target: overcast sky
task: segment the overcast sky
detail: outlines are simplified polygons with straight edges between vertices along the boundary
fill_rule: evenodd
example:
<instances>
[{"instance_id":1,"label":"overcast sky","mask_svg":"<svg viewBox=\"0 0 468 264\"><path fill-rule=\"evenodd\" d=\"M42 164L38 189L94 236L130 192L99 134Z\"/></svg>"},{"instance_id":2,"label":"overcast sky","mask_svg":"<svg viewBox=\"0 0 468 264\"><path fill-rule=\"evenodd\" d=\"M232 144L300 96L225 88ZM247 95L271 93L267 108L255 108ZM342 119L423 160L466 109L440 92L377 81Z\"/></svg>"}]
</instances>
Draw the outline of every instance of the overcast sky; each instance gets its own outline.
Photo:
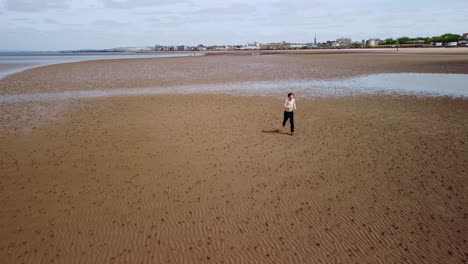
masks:
<instances>
[{"instance_id":1,"label":"overcast sky","mask_svg":"<svg viewBox=\"0 0 468 264\"><path fill-rule=\"evenodd\" d=\"M259 0L239 1L189 0L0 0L0 50L54 50L121 47L128 46L144 46L176 44L194 45L202 43L206 45L217 44L240 44L256 41L264 43L281 41L296 42L313 42L315 33L319 42L346 37L359 41L363 39L408 36L428 36L439 35L447 32L460 34L468 31L468 0L390 0L283 0L273 1Z\"/></svg>"}]
</instances>

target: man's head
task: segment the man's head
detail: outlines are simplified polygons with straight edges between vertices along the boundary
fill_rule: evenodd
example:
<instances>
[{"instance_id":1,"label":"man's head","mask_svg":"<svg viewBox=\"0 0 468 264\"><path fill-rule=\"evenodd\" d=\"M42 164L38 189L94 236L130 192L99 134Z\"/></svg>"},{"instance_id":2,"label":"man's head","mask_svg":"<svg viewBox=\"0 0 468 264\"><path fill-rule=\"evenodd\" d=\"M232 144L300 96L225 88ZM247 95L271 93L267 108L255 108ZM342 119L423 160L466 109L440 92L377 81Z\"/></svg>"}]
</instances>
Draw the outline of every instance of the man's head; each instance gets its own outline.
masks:
<instances>
[{"instance_id":1,"label":"man's head","mask_svg":"<svg viewBox=\"0 0 468 264\"><path fill-rule=\"evenodd\" d=\"M293 99L294 97L294 93L288 93L288 97L289 99Z\"/></svg>"}]
</instances>

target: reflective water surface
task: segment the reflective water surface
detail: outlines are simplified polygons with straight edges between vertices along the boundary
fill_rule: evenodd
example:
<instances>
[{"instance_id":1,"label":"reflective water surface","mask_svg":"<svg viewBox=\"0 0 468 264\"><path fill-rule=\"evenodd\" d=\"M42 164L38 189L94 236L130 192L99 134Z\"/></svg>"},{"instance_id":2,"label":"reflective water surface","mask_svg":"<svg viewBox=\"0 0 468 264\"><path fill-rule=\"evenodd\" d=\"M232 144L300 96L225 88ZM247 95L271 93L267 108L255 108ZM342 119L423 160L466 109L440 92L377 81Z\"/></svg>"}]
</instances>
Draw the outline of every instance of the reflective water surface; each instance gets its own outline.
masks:
<instances>
[{"instance_id":1,"label":"reflective water surface","mask_svg":"<svg viewBox=\"0 0 468 264\"><path fill-rule=\"evenodd\" d=\"M358 95L406 95L431 96L468 97L468 74L443 74L409 73L386 73L382 74L365 75L349 78L325 80L288 80L271 82L265 81L196 85L190 85L166 87L132 88L54 92L2 95L0 97L0 103L28 101L41 101L83 98L91 98L115 96L173 94L208 93L238 94L245 95L277 95L292 91L301 97L338 97Z\"/></svg>"},{"instance_id":2,"label":"reflective water surface","mask_svg":"<svg viewBox=\"0 0 468 264\"><path fill-rule=\"evenodd\" d=\"M192 56L199 56L204 54L199 52L193 53L188 52L186 53L146 53L124 52L87 52L71 53L49 52L0 52L0 79L8 75L36 67L64 63L96 60L119 59L146 58L169 57Z\"/></svg>"}]
</instances>

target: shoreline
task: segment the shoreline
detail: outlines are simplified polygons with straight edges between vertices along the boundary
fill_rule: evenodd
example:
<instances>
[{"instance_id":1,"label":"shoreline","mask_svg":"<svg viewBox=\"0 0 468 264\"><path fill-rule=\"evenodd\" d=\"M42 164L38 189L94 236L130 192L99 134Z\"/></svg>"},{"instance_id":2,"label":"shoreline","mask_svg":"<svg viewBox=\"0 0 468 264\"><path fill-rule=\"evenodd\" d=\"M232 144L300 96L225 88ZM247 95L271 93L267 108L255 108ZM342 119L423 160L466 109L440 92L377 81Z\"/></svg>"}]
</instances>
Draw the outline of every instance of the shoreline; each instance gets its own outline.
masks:
<instances>
[{"instance_id":1,"label":"shoreline","mask_svg":"<svg viewBox=\"0 0 468 264\"><path fill-rule=\"evenodd\" d=\"M457 89L450 90L452 86L462 85L468 81L468 74L462 74L452 73L460 77L465 77L466 81L461 79L455 83L449 84L454 77L449 77L444 74L402 73L390 74L380 73L371 75L362 75L351 78L324 80L320 81L314 80L303 80L299 81L289 80L270 82L243 82L218 84L208 84L137 88L118 88L106 89L61 91L0 95L0 103L17 103L35 101L56 101L78 99L84 99L105 98L123 96L150 96L204 94L209 95L217 94L222 95L271 97L272 98L280 97L286 89L299 95L301 99L335 98L381 96L400 97L409 96L431 98L451 98L468 99L468 92L464 92ZM411 75L414 82L426 82L418 85L423 90L404 86L403 82L408 82ZM437 85L429 86L427 79L433 78L450 86L442 88ZM379 89L377 80L387 78L392 75L393 82L380 80L382 86L386 82L395 88L388 87ZM368 84L364 83L366 79L374 80ZM398 79L403 79L397 84ZM442 82L443 77L447 79ZM405 78L399 76L407 76Z\"/></svg>"},{"instance_id":2,"label":"shoreline","mask_svg":"<svg viewBox=\"0 0 468 264\"><path fill-rule=\"evenodd\" d=\"M42 55L29 55L28 53L22 54L22 53L15 55L4 55L0 54L0 56L9 57L13 60L19 57L25 57L38 58L44 60L41 62L30 62L16 63L18 62L10 63L6 63L0 59L0 80L8 76L23 72L31 69L50 66L53 65L58 65L91 61L123 60L130 59L162 58L191 56L189 55L185 55L175 52L147 53L121 53L113 54L104 52L102 53L45 53ZM144 57L149 55L159 55L159 57ZM65 61L53 61L60 57ZM45 58L54 58L53 60L49 59L49 63ZM197 51L198 55L192 55L194 56L202 56ZM3 70L2 68L10 69L8 70ZM115 59L111 57L115 55ZM88 57L86 58L79 58L81 57Z\"/></svg>"},{"instance_id":3,"label":"shoreline","mask_svg":"<svg viewBox=\"0 0 468 264\"><path fill-rule=\"evenodd\" d=\"M246 50L224 51L204 51L208 55L247 55L262 55L285 54L307 55L320 54L364 54L368 53L375 54L408 54L431 55L468 55L468 47L459 47L455 48L400 48L397 52L396 48L355 48L351 49L347 48L342 49L338 48L322 49L307 49L285 50Z\"/></svg>"},{"instance_id":4,"label":"shoreline","mask_svg":"<svg viewBox=\"0 0 468 264\"><path fill-rule=\"evenodd\" d=\"M468 47L461 47L459 48L402 48L401 52L397 52L392 48L368 48L364 49L360 48L352 49L317 49L295 50L245 50L223 51L172 51L138 52L109 54L105 52L97 53L62 53L54 54L54 56L60 55L73 57L82 56L105 56L120 55L131 56L152 55L157 54L161 55L172 54L179 54L175 57L186 57L180 54L187 54L200 53L195 56L235 56L270 55L309 55L320 54L324 55L343 54L357 54L361 55L372 54L407 54L430 55L468 55ZM80 61L72 61L44 64L39 64L35 65L27 64L17 70L0 74L0 79L4 78L7 76L22 72L34 68L55 65L93 61L121 60L134 59L152 59L150 58L111 58L109 59L103 58L101 59L87 59ZM19 63L2 63L5 68L18 64ZM50 56L46 52L43 56ZM162 58L173 57L169 56L159 57Z\"/></svg>"},{"instance_id":5,"label":"shoreline","mask_svg":"<svg viewBox=\"0 0 468 264\"><path fill-rule=\"evenodd\" d=\"M417 54L398 54L394 56L388 56L384 54L316 54L312 55L292 54L284 54L253 56L228 56L230 55L138 59L89 61L54 65L35 68L0 79L0 94L10 94L61 91L92 90L100 89L162 87L192 85L211 85L229 83L270 81L274 82L288 80L298 81L305 80L322 80L351 77L368 74L387 73L461 73L468 74L468 54L464 56L428 56Z\"/></svg>"}]
</instances>

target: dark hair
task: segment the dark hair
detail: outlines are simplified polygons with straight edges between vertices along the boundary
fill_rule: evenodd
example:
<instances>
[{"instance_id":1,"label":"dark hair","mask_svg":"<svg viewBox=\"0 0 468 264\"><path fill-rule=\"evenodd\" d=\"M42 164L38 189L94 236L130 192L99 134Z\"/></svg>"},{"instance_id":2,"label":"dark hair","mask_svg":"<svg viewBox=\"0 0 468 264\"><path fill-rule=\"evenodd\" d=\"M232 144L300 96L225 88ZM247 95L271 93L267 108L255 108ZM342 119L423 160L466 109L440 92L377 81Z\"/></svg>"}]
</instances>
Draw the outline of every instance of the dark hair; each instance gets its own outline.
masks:
<instances>
[{"instance_id":1,"label":"dark hair","mask_svg":"<svg viewBox=\"0 0 468 264\"><path fill-rule=\"evenodd\" d=\"M294 95L294 93L288 93L288 97L291 97L289 96Z\"/></svg>"}]
</instances>

